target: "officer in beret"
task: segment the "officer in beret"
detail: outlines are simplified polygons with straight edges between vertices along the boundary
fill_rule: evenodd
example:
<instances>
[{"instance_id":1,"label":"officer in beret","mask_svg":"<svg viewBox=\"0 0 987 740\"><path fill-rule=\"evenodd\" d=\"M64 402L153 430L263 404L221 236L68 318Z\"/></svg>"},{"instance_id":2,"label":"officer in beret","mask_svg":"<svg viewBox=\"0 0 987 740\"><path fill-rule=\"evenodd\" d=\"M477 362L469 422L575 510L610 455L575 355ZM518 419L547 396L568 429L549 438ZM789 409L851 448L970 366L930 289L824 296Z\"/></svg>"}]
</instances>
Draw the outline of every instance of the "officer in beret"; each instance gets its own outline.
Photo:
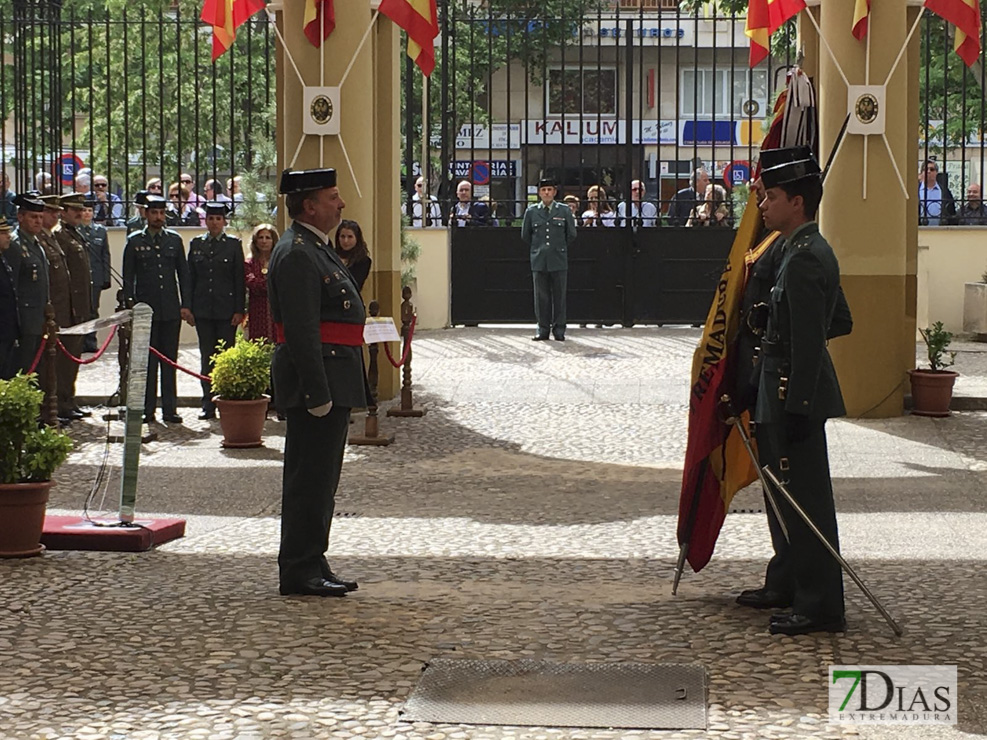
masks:
<instances>
[{"instance_id":1,"label":"officer in beret","mask_svg":"<svg viewBox=\"0 0 987 740\"><path fill-rule=\"evenodd\" d=\"M77 229L86 241L89 257L93 290L92 297L92 318L97 318L99 313L101 293L111 288L112 268L106 228L101 224L93 222L95 202L87 198L84 202L82 221ZM84 343L84 351L93 352L97 351L96 333L86 335Z\"/></svg>"},{"instance_id":2,"label":"officer in beret","mask_svg":"<svg viewBox=\"0 0 987 740\"><path fill-rule=\"evenodd\" d=\"M48 263L42 246L38 239L43 223L44 202L31 194L21 194L16 197L18 227L14 233L11 244L5 255L14 278L18 303L19 343L18 369L26 373L31 367L41 345L45 321L44 311L49 299Z\"/></svg>"},{"instance_id":3,"label":"officer in beret","mask_svg":"<svg viewBox=\"0 0 987 740\"><path fill-rule=\"evenodd\" d=\"M74 193L61 197L61 222L52 229L52 233L57 242L66 261L70 280L72 325L90 320L93 315L92 301L93 293L88 246L78 227L82 222L85 201L84 194ZM59 416L66 418L79 418L91 416L91 412L80 409L75 397L76 383L79 366L63 354L59 352L57 363L57 386ZM63 346L74 356L80 357L83 351L84 336L66 335L62 339Z\"/></svg>"},{"instance_id":4,"label":"officer in beret","mask_svg":"<svg viewBox=\"0 0 987 740\"><path fill-rule=\"evenodd\" d=\"M521 231L522 240L530 246L530 260L533 277L535 313L538 329L533 341L543 341L548 339L550 329L555 340L565 341L566 319L567 251L576 236L576 226L572 211L565 205L554 201L558 187L553 179L541 179L538 190L540 202L529 207L524 214Z\"/></svg>"},{"instance_id":5,"label":"officer in beret","mask_svg":"<svg viewBox=\"0 0 987 740\"><path fill-rule=\"evenodd\" d=\"M345 204L336 185L336 170L284 171L280 186L292 224L282 235L272 253L268 275L268 289L277 346L271 370L277 406L287 417L282 503L281 538L279 557L280 593L338 597L358 588L356 582L344 580L332 572L325 556L345 445L351 408L367 405L370 397L365 380L362 351L365 308L356 284L332 247L331 232L338 226Z\"/></svg>"},{"instance_id":6,"label":"officer in beret","mask_svg":"<svg viewBox=\"0 0 987 740\"><path fill-rule=\"evenodd\" d=\"M17 303L17 299L13 274L4 256L11 244L12 228L5 220L0 220L0 379L8 380L14 376L18 369L17 343L19 331Z\"/></svg>"},{"instance_id":7,"label":"officer in beret","mask_svg":"<svg viewBox=\"0 0 987 740\"><path fill-rule=\"evenodd\" d=\"M762 356L755 414L760 464L767 464L787 484L794 497L831 544L838 549L838 534L826 443L825 420L846 414L836 373L826 347L840 295L840 268L833 250L819 232L815 219L823 191L817 162L811 155L764 169L761 177L766 195L759 206L767 229L779 231L783 239L776 277L770 293L767 323L761 343ZM777 525L771 527L775 552L760 602L746 605L793 610L772 616L768 629L773 634L795 635L816 632L841 632L846 629L841 567L781 495L775 495L790 536L787 542Z\"/></svg>"},{"instance_id":8,"label":"officer in beret","mask_svg":"<svg viewBox=\"0 0 987 740\"><path fill-rule=\"evenodd\" d=\"M190 308L189 270L183 243L178 233L165 227L166 201L162 196L149 195L146 209L147 227L128 236L124 252L123 267L123 291L126 299L146 303L153 309L150 345L174 362L177 358L181 321L192 324L194 320ZM144 422L154 422L157 403L157 377L160 363L162 414L164 422L180 424L183 420L177 413L176 369L150 353L148 360L147 386L145 398Z\"/></svg>"},{"instance_id":9,"label":"officer in beret","mask_svg":"<svg viewBox=\"0 0 987 740\"><path fill-rule=\"evenodd\" d=\"M190 243L188 255L193 322L198 334L201 362L201 374L207 376L211 374L213 366L212 356L217 352L221 340L228 347L234 345L237 327L243 322L245 311L245 279L243 247L240 238L224 233L230 206L224 202L206 202L205 207L207 233L193 238ZM217 409L212 399L211 384L202 380L203 399L200 420L215 419Z\"/></svg>"}]
</instances>

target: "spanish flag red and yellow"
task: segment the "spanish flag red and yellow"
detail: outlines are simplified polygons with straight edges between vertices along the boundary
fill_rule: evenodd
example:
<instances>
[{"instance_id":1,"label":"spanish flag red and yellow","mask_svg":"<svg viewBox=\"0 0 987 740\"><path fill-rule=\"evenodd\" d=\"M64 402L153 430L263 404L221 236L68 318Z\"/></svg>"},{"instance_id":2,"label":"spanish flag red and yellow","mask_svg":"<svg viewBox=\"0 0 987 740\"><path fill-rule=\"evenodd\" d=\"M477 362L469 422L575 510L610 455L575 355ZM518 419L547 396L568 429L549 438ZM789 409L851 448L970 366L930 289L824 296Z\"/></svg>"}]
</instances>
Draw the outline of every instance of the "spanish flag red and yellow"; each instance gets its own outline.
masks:
<instances>
[{"instance_id":1,"label":"spanish flag red and yellow","mask_svg":"<svg viewBox=\"0 0 987 740\"><path fill-rule=\"evenodd\" d=\"M749 66L754 67L770 54L770 36L782 25L806 7L804 0L750 0L746 22L745 33L751 40Z\"/></svg>"},{"instance_id":2,"label":"spanish flag red and yellow","mask_svg":"<svg viewBox=\"0 0 987 740\"><path fill-rule=\"evenodd\" d=\"M261 0L205 0L200 19L213 27L212 61L214 61L231 47L236 37L236 29L245 22L255 13L265 7L265 2Z\"/></svg>"},{"instance_id":3,"label":"spanish flag red and yellow","mask_svg":"<svg viewBox=\"0 0 987 740\"><path fill-rule=\"evenodd\" d=\"M406 32L408 37L407 54L417 65L426 77L430 75L435 66L434 40L439 33L436 0L381 0L379 8L380 13L386 16Z\"/></svg>"},{"instance_id":4,"label":"spanish flag red and yellow","mask_svg":"<svg viewBox=\"0 0 987 740\"><path fill-rule=\"evenodd\" d=\"M305 35L313 46L320 47L323 41L331 34L335 27L335 20L333 0L304 0L303 30Z\"/></svg>"},{"instance_id":5,"label":"spanish flag red and yellow","mask_svg":"<svg viewBox=\"0 0 987 740\"><path fill-rule=\"evenodd\" d=\"M868 32L868 24L870 9L870 0L855 0L852 34L857 40L863 40L866 36Z\"/></svg>"},{"instance_id":6,"label":"spanish flag red and yellow","mask_svg":"<svg viewBox=\"0 0 987 740\"><path fill-rule=\"evenodd\" d=\"M955 26L954 50L963 60L968 67L973 65L979 57L981 50L981 21L980 8L978 0L925 0L924 7Z\"/></svg>"}]
</instances>

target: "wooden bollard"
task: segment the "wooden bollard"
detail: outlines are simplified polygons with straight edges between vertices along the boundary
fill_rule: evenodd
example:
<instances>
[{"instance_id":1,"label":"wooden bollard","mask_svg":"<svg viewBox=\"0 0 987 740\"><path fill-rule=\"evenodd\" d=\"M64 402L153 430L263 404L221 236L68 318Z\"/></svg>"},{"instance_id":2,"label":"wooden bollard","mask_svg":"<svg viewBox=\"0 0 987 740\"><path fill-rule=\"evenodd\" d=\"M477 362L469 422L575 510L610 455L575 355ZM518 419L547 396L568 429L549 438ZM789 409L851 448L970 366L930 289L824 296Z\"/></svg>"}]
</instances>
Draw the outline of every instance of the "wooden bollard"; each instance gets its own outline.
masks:
<instances>
[{"instance_id":1,"label":"wooden bollard","mask_svg":"<svg viewBox=\"0 0 987 740\"><path fill-rule=\"evenodd\" d=\"M58 326L55 317L55 312L52 304L48 303L45 308L45 343L39 377L39 384L45 393L42 408L42 422L50 427L58 424L57 413L58 408L56 363L57 353Z\"/></svg>"},{"instance_id":2,"label":"wooden bollard","mask_svg":"<svg viewBox=\"0 0 987 740\"><path fill-rule=\"evenodd\" d=\"M411 334L411 324L415 314L414 306L411 301L411 288L406 286L402 291L401 318L402 324L400 332L404 343L402 354L405 358L403 366L403 379L401 391L401 408L391 408L387 410L387 416L402 417L422 417L426 410L414 408L412 392L412 374L411 365L412 361Z\"/></svg>"},{"instance_id":3,"label":"wooden bollard","mask_svg":"<svg viewBox=\"0 0 987 740\"><path fill-rule=\"evenodd\" d=\"M368 346L369 361L368 372L368 382L371 393L371 400L367 410L364 435L349 436L348 443L352 445L362 445L385 446L391 444L394 440L394 434L384 435L379 434L379 422L377 401L379 376L378 359L379 348L377 343L373 343ZM368 309L371 316L376 318L379 314L379 303L375 300L370 302Z\"/></svg>"}]
</instances>

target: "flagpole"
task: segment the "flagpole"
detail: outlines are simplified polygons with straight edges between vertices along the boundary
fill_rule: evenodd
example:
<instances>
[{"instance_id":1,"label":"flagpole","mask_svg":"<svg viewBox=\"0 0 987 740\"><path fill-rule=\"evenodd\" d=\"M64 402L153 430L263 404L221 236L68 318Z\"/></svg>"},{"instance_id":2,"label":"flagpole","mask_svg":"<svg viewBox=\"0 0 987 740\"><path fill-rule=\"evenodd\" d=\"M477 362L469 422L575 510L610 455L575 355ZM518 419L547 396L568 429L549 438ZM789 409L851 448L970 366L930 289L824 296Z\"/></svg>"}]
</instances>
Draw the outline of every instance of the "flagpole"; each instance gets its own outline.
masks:
<instances>
[{"instance_id":1,"label":"flagpole","mask_svg":"<svg viewBox=\"0 0 987 740\"><path fill-rule=\"evenodd\" d=\"M422 130L421 153L421 167L423 180L422 221L423 226L434 225L430 223L431 197L429 183L428 131L429 130L428 113L428 77L422 73Z\"/></svg>"},{"instance_id":2,"label":"flagpole","mask_svg":"<svg viewBox=\"0 0 987 740\"><path fill-rule=\"evenodd\" d=\"M890 69L885 81L885 87L889 83L909 44L921 20L925 10L924 4L920 9L918 14L895 60Z\"/></svg>"},{"instance_id":3,"label":"flagpole","mask_svg":"<svg viewBox=\"0 0 987 740\"><path fill-rule=\"evenodd\" d=\"M318 10L321 22L319 31L320 39L319 49L320 51L320 87L325 87L325 33L328 14L323 3ZM324 168L324 156L325 152L324 147L326 137L319 135L319 167Z\"/></svg>"}]
</instances>

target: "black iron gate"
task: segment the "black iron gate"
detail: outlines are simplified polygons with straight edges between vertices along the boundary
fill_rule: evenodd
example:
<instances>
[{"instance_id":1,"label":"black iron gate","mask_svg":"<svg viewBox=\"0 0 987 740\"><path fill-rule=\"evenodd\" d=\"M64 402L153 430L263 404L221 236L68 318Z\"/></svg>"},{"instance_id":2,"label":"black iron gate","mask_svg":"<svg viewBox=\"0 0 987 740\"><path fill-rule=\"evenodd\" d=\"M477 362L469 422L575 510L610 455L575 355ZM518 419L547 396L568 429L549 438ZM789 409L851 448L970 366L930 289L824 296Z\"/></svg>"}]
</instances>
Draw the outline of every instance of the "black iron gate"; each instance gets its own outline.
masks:
<instances>
[{"instance_id":1,"label":"black iron gate","mask_svg":"<svg viewBox=\"0 0 987 740\"><path fill-rule=\"evenodd\" d=\"M695 324L704 322L734 236L733 229L659 227L638 229L610 228L581 230L570 248L567 305L568 324ZM459 325L486 323L534 323L533 293L528 246L521 241L519 228L453 228L451 243L452 324Z\"/></svg>"}]
</instances>

